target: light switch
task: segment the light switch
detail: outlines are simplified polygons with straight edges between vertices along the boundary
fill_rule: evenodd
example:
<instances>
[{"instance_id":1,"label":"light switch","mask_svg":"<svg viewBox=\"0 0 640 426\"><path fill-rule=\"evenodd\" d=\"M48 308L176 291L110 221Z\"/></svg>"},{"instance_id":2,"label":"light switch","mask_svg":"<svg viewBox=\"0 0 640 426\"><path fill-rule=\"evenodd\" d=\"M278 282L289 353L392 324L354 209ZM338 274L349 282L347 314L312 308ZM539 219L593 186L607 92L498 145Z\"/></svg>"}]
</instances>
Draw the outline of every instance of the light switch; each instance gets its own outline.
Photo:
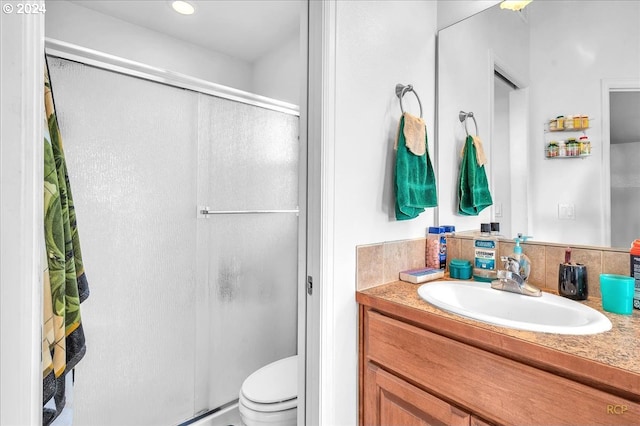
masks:
<instances>
[{"instance_id":1,"label":"light switch","mask_svg":"<svg viewBox=\"0 0 640 426\"><path fill-rule=\"evenodd\" d=\"M574 204L564 203L559 203L558 206L558 218L562 220L575 220L575 206Z\"/></svg>"},{"instance_id":2,"label":"light switch","mask_svg":"<svg viewBox=\"0 0 640 426\"><path fill-rule=\"evenodd\" d=\"M502 217L502 203L495 203L494 206L494 216L497 217Z\"/></svg>"}]
</instances>

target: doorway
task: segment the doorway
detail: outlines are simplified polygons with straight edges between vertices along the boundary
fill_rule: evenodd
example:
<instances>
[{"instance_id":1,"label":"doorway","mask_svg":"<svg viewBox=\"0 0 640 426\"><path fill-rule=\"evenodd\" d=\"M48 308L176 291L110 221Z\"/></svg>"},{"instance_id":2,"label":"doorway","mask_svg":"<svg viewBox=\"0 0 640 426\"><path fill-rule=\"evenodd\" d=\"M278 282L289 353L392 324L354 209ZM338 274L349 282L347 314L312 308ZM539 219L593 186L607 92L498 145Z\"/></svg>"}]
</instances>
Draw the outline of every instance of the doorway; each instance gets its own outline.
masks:
<instances>
[{"instance_id":1,"label":"doorway","mask_svg":"<svg viewBox=\"0 0 640 426\"><path fill-rule=\"evenodd\" d=\"M640 79L603 79L601 85L602 113L602 151L601 170L602 190L600 224L602 245L610 247L628 249L631 243L640 233L637 224L627 229L627 224L635 223L632 210L626 210L638 206L638 194L631 198L626 198L632 195L639 184L638 174L631 165L638 163L637 151L640 132L637 118L640 113L638 101L640 97ZM628 161L625 154L629 154ZM617 235L614 240L613 233ZM597 144L592 150L597 149ZM636 162L631 161L634 157Z\"/></svg>"},{"instance_id":2,"label":"doorway","mask_svg":"<svg viewBox=\"0 0 640 426\"><path fill-rule=\"evenodd\" d=\"M519 86L519 80L495 65L493 79L493 106L491 140L491 177L494 200L493 213L494 220L500 223L500 235L506 238L513 238L519 233L526 235L528 231L528 205L527 176L528 172L527 103L527 89Z\"/></svg>"},{"instance_id":3,"label":"doorway","mask_svg":"<svg viewBox=\"0 0 640 426\"><path fill-rule=\"evenodd\" d=\"M640 236L640 192L640 128L640 89L636 90L617 90L609 92L609 146L610 194L611 216L610 224L611 246L626 248L630 247L633 240Z\"/></svg>"},{"instance_id":4,"label":"doorway","mask_svg":"<svg viewBox=\"0 0 640 426\"><path fill-rule=\"evenodd\" d=\"M176 423L226 406L236 398L243 378L269 362L297 352L304 361L303 310L306 244L305 161L296 162L306 154L306 129L296 116L306 114L303 86L306 82L305 39L306 5L301 1L272 4L287 9L299 31L282 32L285 26L268 24L283 37L279 42L257 25L235 37L248 41L255 34L261 39L248 50L228 43L226 55L194 43L178 34L182 25L149 28L135 19L155 13L160 19L172 12L164 1L133 2L125 8L117 1L97 2L61 2L47 12L47 51L55 56L83 63L82 74L98 74L111 80L112 101L107 93L102 100L122 112L113 123L134 133L140 120L155 137L163 140L162 148L143 150L143 137L125 142L127 134L116 137L104 148L140 159L138 154L165 160L165 166L157 168L158 176L165 178L171 169L177 172L175 182L161 185L172 189L179 179L185 185L177 197L154 197L153 204L165 198L173 210L157 209L155 214L141 204L131 210L133 222L147 229L174 216L175 211L191 204L180 217L186 226L159 226L172 232L170 236L159 230L154 236L161 242L147 245L157 260L174 250L177 262L166 261L150 275L169 276L156 271L168 267L183 276L170 278L177 290L158 321L163 334L176 334L176 326L183 331L168 352L182 351L179 365L167 369L165 360L142 364L140 377L157 368L169 371L177 387L148 400L155 404L168 397L173 402L152 413L140 406L135 421L143 423L154 415ZM253 7L235 2L194 1L197 11L192 24L207 20L213 28L219 18L241 29L246 21L234 17L237 10L248 19L272 3L264 2ZM103 44L81 38L82 30L61 25L70 15L79 22L100 23L93 27L113 43ZM149 98L152 102L137 119L127 111ZM280 179L264 172L265 166L274 167L287 178ZM261 190L270 179L281 185L270 193ZM151 174L135 164L126 175ZM119 39L130 39L131 43L118 43L113 26L123 27ZM268 238L275 231L287 230L287 238ZM132 177L124 192L141 187ZM273 42L259 55L258 45L269 39ZM171 291L161 291L154 301L165 300ZM100 417L104 423L126 409ZM147 181L144 190L155 191L160 187ZM90 396L85 392L77 401L77 408ZM224 18L212 8L226 6ZM217 127L220 122L232 128L226 133ZM244 191L252 194L250 201L237 195ZM233 193L233 203L222 193L226 190ZM79 63L64 64L65 69L78 68ZM139 255L138 263L154 262ZM186 316L176 320L176 308ZM304 402L304 386L300 386L300 400ZM184 326L195 317L196 327ZM290 142L284 150L278 143L286 140ZM155 343L137 351L145 354ZM204 259L200 253L219 253ZM276 138L267 136L269 132L281 132ZM133 197L128 204L136 204L141 197ZM249 179L255 170L261 179ZM128 400L120 405L132 411ZM166 122L172 131L161 131ZM137 292L149 285L136 285ZM232 332L232 341L222 337ZM261 350L253 349L252 343L262 346ZM86 155L89 144L81 144ZM173 144L164 140L172 134Z\"/></svg>"},{"instance_id":5,"label":"doorway","mask_svg":"<svg viewBox=\"0 0 640 426\"><path fill-rule=\"evenodd\" d=\"M296 353L298 226L298 114L278 111L155 82L50 56L49 65L82 234L84 260L91 277L92 296L82 315L91 349L76 370L74 416L80 424L179 423L204 413L213 414L236 403L243 380L261 366ZM130 350L113 350L113 345ZM154 382L165 386L148 387Z\"/></svg>"},{"instance_id":6,"label":"doorway","mask_svg":"<svg viewBox=\"0 0 640 426\"><path fill-rule=\"evenodd\" d=\"M512 211L510 199L511 189L510 169L504 166L510 164L511 149L509 141L510 107L510 93L516 89L512 83L498 72L494 72L494 108L493 115L494 125L492 135L493 148L492 153L493 188L495 221L500 222L500 234L511 236L511 221Z\"/></svg>"}]
</instances>

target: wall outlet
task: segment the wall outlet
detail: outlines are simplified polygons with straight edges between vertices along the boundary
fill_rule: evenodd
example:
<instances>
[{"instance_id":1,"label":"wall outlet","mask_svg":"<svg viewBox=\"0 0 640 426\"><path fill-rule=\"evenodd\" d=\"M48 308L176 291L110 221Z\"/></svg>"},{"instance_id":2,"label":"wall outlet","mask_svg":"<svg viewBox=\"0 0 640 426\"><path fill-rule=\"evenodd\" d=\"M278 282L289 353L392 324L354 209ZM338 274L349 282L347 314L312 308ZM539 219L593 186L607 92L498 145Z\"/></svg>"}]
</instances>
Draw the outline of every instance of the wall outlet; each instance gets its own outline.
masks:
<instances>
[{"instance_id":1,"label":"wall outlet","mask_svg":"<svg viewBox=\"0 0 640 426\"><path fill-rule=\"evenodd\" d=\"M564 203L559 203L558 206L558 218L561 220L575 220L575 206L574 204Z\"/></svg>"}]
</instances>

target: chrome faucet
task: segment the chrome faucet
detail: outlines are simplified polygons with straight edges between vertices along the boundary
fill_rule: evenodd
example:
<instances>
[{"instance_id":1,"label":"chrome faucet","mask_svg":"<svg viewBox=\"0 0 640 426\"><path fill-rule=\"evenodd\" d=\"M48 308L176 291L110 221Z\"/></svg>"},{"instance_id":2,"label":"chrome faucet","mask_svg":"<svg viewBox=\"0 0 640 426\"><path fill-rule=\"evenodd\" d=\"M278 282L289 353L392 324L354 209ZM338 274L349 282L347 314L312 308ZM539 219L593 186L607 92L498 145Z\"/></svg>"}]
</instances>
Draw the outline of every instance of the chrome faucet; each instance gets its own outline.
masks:
<instances>
[{"instance_id":1,"label":"chrome faucet","mask_svg":"<svg viewBox=\"0 0 640 426\"><path fill-rule=\"evenodd\" d=\"M501 260L505 268L497 271L497 279L491 282L491 288L530 296L539 297L543 294L540 289L528 283L520 274L520 266L518 260L511 257L501 256Z\"/></svg>"}]
</instances>

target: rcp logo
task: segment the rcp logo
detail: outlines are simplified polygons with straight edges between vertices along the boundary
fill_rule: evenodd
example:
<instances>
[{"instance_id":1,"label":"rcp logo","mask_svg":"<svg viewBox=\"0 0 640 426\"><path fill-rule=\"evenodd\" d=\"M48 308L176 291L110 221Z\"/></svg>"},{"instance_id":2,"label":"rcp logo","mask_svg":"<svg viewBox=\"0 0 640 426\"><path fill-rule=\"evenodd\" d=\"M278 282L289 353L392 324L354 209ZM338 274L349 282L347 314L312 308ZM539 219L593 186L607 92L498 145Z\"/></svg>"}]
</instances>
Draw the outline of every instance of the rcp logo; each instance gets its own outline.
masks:
<instances>
[{"instance_id":1,"label":"rcp logo","mask_svg":"<svg viewBox=\"0 0 640 426\"><path fill-rule=\"evenodd\" d=\"M628 411L628 406L626 405L618 404L612 405L614 404L611 404L607 405L607 414L621 415Z\"/></svg>"}]
</instances>

